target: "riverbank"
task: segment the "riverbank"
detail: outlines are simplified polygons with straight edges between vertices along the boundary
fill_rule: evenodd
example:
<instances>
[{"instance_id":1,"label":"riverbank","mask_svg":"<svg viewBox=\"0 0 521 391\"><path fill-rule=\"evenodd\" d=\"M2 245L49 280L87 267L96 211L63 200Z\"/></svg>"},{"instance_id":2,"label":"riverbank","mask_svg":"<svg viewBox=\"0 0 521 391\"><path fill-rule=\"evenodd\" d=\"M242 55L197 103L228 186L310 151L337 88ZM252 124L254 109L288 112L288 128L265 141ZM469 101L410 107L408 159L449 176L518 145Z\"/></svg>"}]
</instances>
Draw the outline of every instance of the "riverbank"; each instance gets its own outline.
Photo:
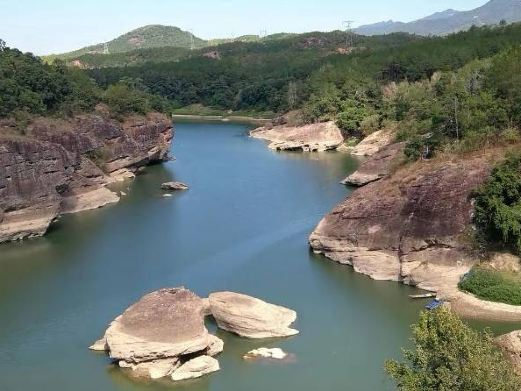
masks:
<instances>
[{"instance_id":1,"label":"riverbank","mask_svg":"<svg viewBox=\"0 0 521 391\"><path fill-rule=\"evenodd\" d=\"M270 123L273 120L270 118L258 118L246 116L236 116L232 115L228 116L220 115L208 115L186 114L172 114L172 119L175 121L200 122L225 122L240 124L263 125Z\"/></svg>"},{"instance_id":2,"label":"riverbank","mask_svg":"<svg viewBox=\"0 0 521 391\"><path fill-rule=\"evenodd\" d=\"M16 241L45 235L52 222L61 215L95 209L120 201L120 195L106 188L110 184L132 178L141 167L167 160L173 136L172 122L164 115L150 112L147 116L132 115L120 120L115 120L107 113L101 111L90 114L78 115L68 119L36 118L20 133L16 133L16 128L7 121L0 124L0 147L2 151L0 162L0 242Z\"/></svg>"}]
</instances>

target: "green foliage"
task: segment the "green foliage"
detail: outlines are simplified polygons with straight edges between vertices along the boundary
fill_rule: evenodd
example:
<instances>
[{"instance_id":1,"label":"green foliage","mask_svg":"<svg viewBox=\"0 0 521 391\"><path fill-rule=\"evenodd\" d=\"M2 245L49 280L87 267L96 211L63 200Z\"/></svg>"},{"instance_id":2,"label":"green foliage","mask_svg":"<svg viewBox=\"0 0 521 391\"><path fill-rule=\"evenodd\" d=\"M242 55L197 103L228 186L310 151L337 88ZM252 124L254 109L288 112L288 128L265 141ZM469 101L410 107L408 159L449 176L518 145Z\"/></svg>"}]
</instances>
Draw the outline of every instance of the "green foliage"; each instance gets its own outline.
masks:
<instances>
[{"instance_id":1,"label":"green foliage","mask_svg":"<svg viewBox=\"0 0 521 391\"><path fill-rule=\"evenodd\" d=\"M415 350L404 350L405 362L388 361L385 366L386 370L394 380L399 390L408 391L438 391L442 390L451 391L509 391L521 389L521 381L515 374L511 366L494 345L489 334L476 332L463 323L457 316L447 309L443 308L430 312L423 312L420 316L419 323L413 326L413 339L415 346Z\"/></svg>"},{"instance_id":2,"label":"green foliage","mask_svg":"<svg viewBox=\"0 0 521 391\"><path fill-rule=\"evenodd\" d=\"M482 299L495 302L499 302L507 304L521 306L521 277L517 274L492 270L482 267L476 267L471 272L459 285L460 289L473 294Z\"/></svg>"},{"instance_id":3,"label":"green foliage","mask_svg":"<svg viewBox=\"0 0 521 391\"><path fill-rule=\"evenodd\" d=\"M488 182L477 191L476 196L474 221L478 229L488 238L491 243L499 242L504 246L521 254L521 153L512 154L502 163L493 169L491 176Z\"/></svg>"}]
</instances>

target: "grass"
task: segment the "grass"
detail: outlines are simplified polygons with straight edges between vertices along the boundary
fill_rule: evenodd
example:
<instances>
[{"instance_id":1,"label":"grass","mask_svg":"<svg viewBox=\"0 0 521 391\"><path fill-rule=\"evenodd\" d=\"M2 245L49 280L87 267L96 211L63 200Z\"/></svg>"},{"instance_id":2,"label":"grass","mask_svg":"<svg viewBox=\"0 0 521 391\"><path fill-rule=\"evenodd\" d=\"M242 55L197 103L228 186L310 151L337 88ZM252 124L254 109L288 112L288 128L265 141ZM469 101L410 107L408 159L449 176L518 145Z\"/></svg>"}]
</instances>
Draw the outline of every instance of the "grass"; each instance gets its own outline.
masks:
<instances>
[{"instance_id":1,"label":"grass","mask_svg":"<svg viewBox=\"0 0 521 391\"><path fill-rule=\"evenodd\" d=\"M459 287L462 290L473 294L481 299L489 301L521 306L521 273L506 271L501 271L493 270L484 266L476 266L469 274L469 275L460 282Z\"/></svg>"}]
</instances>

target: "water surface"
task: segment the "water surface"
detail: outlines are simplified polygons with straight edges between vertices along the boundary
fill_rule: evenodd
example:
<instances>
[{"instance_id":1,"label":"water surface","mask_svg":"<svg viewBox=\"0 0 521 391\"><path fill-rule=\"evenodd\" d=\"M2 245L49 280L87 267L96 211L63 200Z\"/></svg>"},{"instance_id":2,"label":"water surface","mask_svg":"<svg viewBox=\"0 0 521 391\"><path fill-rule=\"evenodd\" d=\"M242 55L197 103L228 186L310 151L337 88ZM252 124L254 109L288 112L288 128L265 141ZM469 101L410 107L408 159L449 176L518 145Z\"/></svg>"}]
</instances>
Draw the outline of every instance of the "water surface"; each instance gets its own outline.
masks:
<instances>
[{"instance_id":1,"label":"water surface","mask_svg":"<svg viewBox=\"0 0 521 391\"><path fill-rule=\"evenodd\" d=\"M310 254L306 239L322 216L350 192L338 182L355 169L356 161L341 153L308 154L276 153L266 148L263 142L245 137L246 126L226 124L180 124L177 129L173 151L176 161L151 168L123 189L129 194L116 206L62 218L45 238L22 243L0 246L0 391L95 391L135 390L244 391L393 390L382 369L385 358L400 357L400 347L408 343L409 330L424 302L412 302L406 297L414 290L395 283L375 282L344 267ZM202 379L178 384L168 382L142 383L128 378L101 354L91 352L86 348L102 334L109 322L144 294L160 288L184 285L203 296L218 289L239 291L295 309L300 315L296 326L302 333L289 339L250 342L223 332L217 333L225 342L225 351L219 358L222 371ZM247 351L260 346L280 347L296 356L293 363L245 363L241 357ZM180 180L191 185L189 190L165 199L159 185L169 180Z\"/></svg>"}]
</instances>

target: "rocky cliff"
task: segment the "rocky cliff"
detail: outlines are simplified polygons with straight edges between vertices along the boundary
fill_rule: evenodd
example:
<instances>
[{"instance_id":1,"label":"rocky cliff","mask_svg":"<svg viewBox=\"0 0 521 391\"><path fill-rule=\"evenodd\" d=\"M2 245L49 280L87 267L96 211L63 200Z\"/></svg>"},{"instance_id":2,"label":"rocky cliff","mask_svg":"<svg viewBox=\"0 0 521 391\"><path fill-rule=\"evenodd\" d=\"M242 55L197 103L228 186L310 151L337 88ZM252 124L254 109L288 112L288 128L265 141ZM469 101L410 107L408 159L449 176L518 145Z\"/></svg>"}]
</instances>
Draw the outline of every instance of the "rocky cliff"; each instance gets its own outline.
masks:
<instances>
[{"instance_id":1,"label":"rocky cliff","mask_svg":"<svg viewBox=\"0 0 521 391\"><path fill-rule=\"evenodd\" d=\"M461 277L470 270L476 261L469 238L472 231L472 217L473 209L472 192L488 178L492 163L482 155L449 161L419 162L399 170L388 177L360 188L322 220L310 237L310 245L314 251L342 264L352 265L357 272L365 274L376 280L398 281L438 293L439 297L450 301L454 309L464 316L508 320L521 320L521 307L485 302L459 291L457 287Z\"/></svg>"},{"instance_id":2,"label":"rocky cliff","mask_svg":"<svg viewBox=\"0 0 521 391\"><path fill-rule=\"evenodd\" d=\"M104 186L114 181L131 176L139 167L166 160L173 135L171 121L166 117L155 112L145 117L131 116L121 123L99 113L73 117L67 121L44 118L36 120L29 125L22 136L13 131L11 124L7 122L0 124L0 242L16 240L44 235L53 220L61 214L97 208L118 201L119 197Z\"/></svg>"}]
</instances>

